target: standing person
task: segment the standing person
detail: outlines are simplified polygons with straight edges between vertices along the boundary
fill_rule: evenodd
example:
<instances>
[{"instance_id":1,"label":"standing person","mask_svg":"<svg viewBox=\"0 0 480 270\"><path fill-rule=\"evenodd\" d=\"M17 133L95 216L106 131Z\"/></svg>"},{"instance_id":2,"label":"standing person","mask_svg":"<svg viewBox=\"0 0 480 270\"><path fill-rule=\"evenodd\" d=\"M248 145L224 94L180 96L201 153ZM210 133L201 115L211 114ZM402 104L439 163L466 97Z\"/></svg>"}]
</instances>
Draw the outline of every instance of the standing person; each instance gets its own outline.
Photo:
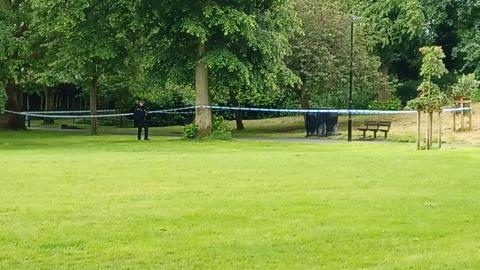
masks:
<instances>
[{"instance_id":1,"label":"standing person","mask_svg":"<svg viewBox=\"0 0 480 270\"><path fill-rule=\"evenodd\" d=\"M148 135L148 123L147 118L148 112L145 107L145 101L141 100L138 105L135 109L133 114L134 118L134 124L138 129L138 140L141 140L142 131L142 127L144 130L144 138L145 140L149 140Z\"/></svg>"}]
</instances>

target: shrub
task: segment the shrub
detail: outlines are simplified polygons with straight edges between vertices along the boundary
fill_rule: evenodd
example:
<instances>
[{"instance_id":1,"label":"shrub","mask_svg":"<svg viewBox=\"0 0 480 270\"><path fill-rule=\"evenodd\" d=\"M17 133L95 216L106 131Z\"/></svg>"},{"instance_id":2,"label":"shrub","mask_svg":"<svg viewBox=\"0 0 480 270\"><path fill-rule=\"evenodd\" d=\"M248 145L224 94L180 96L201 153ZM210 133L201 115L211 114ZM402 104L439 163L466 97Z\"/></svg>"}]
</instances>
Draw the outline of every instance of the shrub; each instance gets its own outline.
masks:
<instances>
[{"instance_id":1,"label":"shrub","mask_svg":"<svg viewBox=\"0 0 480 270\"><path fill-rule=\"evenodd\" d=\"M480 82L476 80L475 75L476 74L471 74L467 75L463 75L459 78L457 83L452 87L452 95L454 99L461 98L471 98L475 96L476 96L480 86Z\"/></svg>"},{"instance_id":2,"label":"shrub","mask_svg":"<svg viewBox=\"0 0 480 270\"><path fill-rule=\"evenodd\" d=\"M184 132L183 137L186 139L196 139L197 137L199 128L198 127L196 124L189 124L184 127Z\"/></svg>"},{"instance_id":3,"label":"shrub","mask_svg":"<svg viewBox=\"0 0 480 270\"><path fill-rule=\"evenodd\" d=\"M396 97L389 100L383 102L379 101L373 101L368 105L368 109L373 110L399 110L403 108L402 101L398 98Z\"/></svg>"},{"instance_id":4,"label":"shrub","mask_svg":"<svg viewBox=\"0 0 480 270\"><path fill-rule=\"evenodd\" d=\"M218 139L230 139L232 134L232 130L230 126L228 121L224 120L222 117L218 117L214 116L213 121L213 132L211 137L209 138ZM195 124L190 124L185 126L184 131L183 137L186 139L197 139L198 137L199 127Z\"/></svg>"},{"instance_id":5,"label":"shrub","mask_svg":"<svg viewBox=\"0 0 480 270\"><path fill-rule=\"evenodd\" d=\"M213 138L218 139L230 139L232 135L232 130L230 126L228 121L227 121L221 117L214 116L213 123Z\"/></svg>"}]
</instances>

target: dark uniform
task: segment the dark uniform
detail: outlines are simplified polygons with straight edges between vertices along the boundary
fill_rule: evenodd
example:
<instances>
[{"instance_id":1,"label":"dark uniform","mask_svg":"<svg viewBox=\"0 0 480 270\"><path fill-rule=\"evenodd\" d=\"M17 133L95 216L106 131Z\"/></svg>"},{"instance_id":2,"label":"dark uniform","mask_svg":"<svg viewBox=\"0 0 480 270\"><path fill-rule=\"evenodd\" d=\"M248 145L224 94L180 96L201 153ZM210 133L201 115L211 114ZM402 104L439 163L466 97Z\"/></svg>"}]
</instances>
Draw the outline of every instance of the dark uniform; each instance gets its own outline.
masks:
<instances>
[{"instance_id":1,"label":"dark uniform","mask_svg":"<svg viewBox=\"0 0 480 270\"><path fill-rule=\"evenodd\" d=\"M144 129L144 139L146 140L150 139L148 137L148 124L147 117L148 113L145 107L146 106L137 106L134 111L133 115L134 119L134 124L138 129L138 140L141 140L142 128Z\"/></svg>"}]
</instances>

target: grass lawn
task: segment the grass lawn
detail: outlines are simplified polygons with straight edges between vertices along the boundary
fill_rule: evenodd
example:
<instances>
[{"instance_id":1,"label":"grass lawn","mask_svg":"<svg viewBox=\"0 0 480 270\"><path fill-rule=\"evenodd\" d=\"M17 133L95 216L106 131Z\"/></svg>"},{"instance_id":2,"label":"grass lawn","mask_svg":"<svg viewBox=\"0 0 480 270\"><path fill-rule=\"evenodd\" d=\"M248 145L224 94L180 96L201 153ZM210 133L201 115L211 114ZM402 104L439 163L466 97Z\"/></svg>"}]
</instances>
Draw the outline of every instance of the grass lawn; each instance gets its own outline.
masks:
<instances>
[{"instance_id":1,"label":"grass lawn","mask_svg":"<svg viewBox=\"0 0 480 270\"><path fill-rule=\"evenodd\" d=\"M32 132L0 132L0 269L480 269L480 148L468 147L417 153L413 144L332 143L324 144L310 144L238 141L189 142L165 137L146 142L136 142L131 136L111 135L92 137L82 135Z\"/></svg>"}]
</instances>

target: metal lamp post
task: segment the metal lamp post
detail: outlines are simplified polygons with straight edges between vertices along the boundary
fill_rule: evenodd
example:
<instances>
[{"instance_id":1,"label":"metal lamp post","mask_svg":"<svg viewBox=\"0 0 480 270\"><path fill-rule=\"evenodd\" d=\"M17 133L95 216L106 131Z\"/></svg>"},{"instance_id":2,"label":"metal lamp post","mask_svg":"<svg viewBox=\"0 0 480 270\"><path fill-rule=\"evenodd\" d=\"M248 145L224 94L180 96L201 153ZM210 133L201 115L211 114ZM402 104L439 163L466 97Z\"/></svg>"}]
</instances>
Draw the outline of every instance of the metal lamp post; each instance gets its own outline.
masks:
<instances>
[{"instance_id":1,"label":"metal lamp post","mask_svg":"<svg viewBox=\"0 0 480 270\"><path fill-rule=\"evenodd\" d=\"M353 70L354 48L354 23L357 21L361 20L363 18L356 16L352 16L351 19L351 25L350 42L351 40L350 47L350 64L349 93L348 108L349 112L348 117L348 141L351 142L352 140L353 121L352 116L352 111L351 113L353 102Z\"/></svg>"}]
</instances>

